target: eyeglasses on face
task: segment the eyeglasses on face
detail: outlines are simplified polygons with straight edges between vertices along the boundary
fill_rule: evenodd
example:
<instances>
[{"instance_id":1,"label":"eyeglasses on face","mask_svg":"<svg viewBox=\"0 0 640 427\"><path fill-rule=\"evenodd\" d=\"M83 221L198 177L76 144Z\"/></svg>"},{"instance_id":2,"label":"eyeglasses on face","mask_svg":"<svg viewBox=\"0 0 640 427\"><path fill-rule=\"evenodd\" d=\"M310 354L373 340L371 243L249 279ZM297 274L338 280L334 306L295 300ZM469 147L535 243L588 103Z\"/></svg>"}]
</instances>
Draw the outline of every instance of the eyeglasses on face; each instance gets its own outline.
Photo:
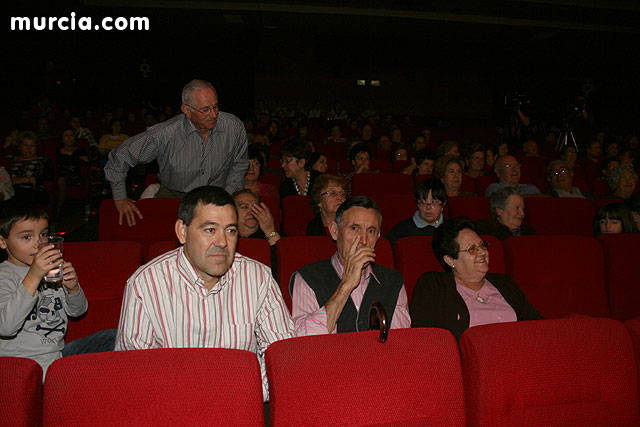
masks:
<instances>
[{"instance_id":1,"label":"eyeglasses on face","mask_svg":"<svg viewBox=\"0 0 640 427\"><path fill-rule=\"evenodd\" d=\"M470 255L475 256L481 247L484 251L488 251L489 246L489 242L484 240L478 245L473 245L467 249L465 250L459 250L459 252L468 252Z\"/></svg>"},{"instance_id":2,"label":"eyeglasses on face","mask_svg":"<svg viewBox=\"0 0 640 427\"><path fill-rule=\"evenodd\" d=\"M219 103L209 107L206 107L201 110L188 104L184 104L194 110L204 115L208 115L213 112L218 112L220 109L220 105Z\"/></svg>"},{"instance_id":3,"label":"eyeglasses on face","mask_svg":"<svg viewBox=\"0 0 640 427\"><path fill-rule=\"evenodd\" d=\"M443 203L439 200L432 200L430 203L425 200L418 200L417 202L417 206L421 208L425 207L430 208L437 208L442 207Z\"/></svg>"},{"instance_id":4,"label":"eyeglasses on face","mask_svg":"<svg viewBox=\"0 0 640 427\"><path fill-rule=\"evenodd\" d=\"M563 175L568 173L568 170L566 168L563 168L554 170L551 171L552 175L556 175L556 176L561 174Z\"/></svg>"},{"instance_id":5,"label":"eyeglasses on face","mask_svg":"<svg viewBox=\"0 0 640 427\"><path fill-rule=\"evenodd\" d=\"M520 169L521 167L522 166L518 163L513 163L515 164L505 164L504 163L503 168L508 170L509 169Z\"/></svg>"},{"instance_id":6,"label":"eyeglasses on face","mask_svg":"<svg viewBox=\"0 0 640 427\"><path fill-rule=\"evenodd\" d=\"M328 191L321 193L321 196L330 196L328 197L333 198L340 197L346 199L347 194L343 191L339 192L333 191L335 190L332 190Z\"/></svg>"}]
</instances>

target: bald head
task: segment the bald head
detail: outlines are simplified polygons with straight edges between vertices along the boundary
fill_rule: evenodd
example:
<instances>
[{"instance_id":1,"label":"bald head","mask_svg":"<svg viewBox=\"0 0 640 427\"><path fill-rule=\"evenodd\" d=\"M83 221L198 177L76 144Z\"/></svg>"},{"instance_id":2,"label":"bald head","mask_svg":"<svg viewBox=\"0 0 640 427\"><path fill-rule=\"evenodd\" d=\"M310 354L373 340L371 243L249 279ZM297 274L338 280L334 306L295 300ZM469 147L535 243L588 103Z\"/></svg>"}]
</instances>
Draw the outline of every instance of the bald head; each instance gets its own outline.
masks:
<instances>
[{"instance_id":1,"label":"bald head","mask_svg":"<svg viewBox=\"0 0 640 427\"><path fill-rule=\"evenodd\" d=\"M499 179L500 183L510 186L517 187L519 183L520 179L520 165L516 158L510 155L506 155L499 158L495 163L495 172Z\"/></svg>"}]
</instances>

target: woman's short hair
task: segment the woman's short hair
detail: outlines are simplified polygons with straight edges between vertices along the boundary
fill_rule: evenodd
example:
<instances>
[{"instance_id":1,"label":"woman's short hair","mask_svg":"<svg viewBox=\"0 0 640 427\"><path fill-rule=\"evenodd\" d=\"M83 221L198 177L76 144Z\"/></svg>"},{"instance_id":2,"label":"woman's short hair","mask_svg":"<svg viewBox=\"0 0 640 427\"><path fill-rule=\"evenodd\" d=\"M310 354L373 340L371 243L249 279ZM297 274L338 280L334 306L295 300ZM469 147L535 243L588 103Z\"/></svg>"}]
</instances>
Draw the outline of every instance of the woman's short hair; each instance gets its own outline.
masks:
<instances>
[{"instance_id":1,"label":"woman's short hair","mask_svg":"<svg viewBox=\"0 0 640 427\"><path fill-rule=\"evenodd\" d=\"M33 140L37 145L37 139L38 139L35 133L35 132L28 130L24 131L23 131L18 134L17 143L18 147L21 145L24 140L28 139Z\"/></svg>"},{"instance_id":2,"label":"woman's short hair","mask_svg":"<svg viewBox=\"0 0 640 427\"><path fill-rule=\"evenodd\" d=\"M523 197L523 192L517 188L508 186L502 189L498 190L491 194L489 202L491 215L496 221L498 218L497 209L503 210L506 208L508 201L509 197L516 195Z\"/></svg>"},{"instance_id":3,"label":"woman's short hair","mask_svg":"<svg viewBox=\"0 0 640 427\"><path fill-rule=\"evenodd\" d=\"M306 140L300 139L296 138L296 139L286 142L282 147L280 155L281 158L288 157L292 157L298 160L306 160L304 168L307 171L311 170L312 166L310 159L311 159L311 151Z\"/></svg>"},{"instance_id":4,"label":"woman's short hair","mask_svg":"<svg viewBox=\"0 0 640 427\"><path fill-rule=\"evenodd\" d=\"M457 259L460 250L460 246L456 240L460 232L465 229L469 229L472 231L477 232L475 224L466 217L456 217L446 221L436 229L432 241L432 249L438 260L446 271L450 271L451 267L444 261L444 256L449 255L452 259Z\"/></svg>"},{"instance_id":5,"label":"woman's short hair","mask_svg":"<svg viewBox=\"0 0 640 427\"><path fill-rule=\"evenodd\" d=\"M316 214L320 214L319 204L321 203L322 194L330 184L335 183L343 189L347 194L349 190L348 183L344 177L328 174L322 174L316 178L309 194L309 199L313 209Z\"/></svg>"},{"instance_id":6,"label":"woman's short hair","mask_svg":"<svg viewBox=\"0 0 640 427\"><path fill-rule=\"evenodd\" d=\"M430 191L432 192L432 197L433 199L441 201L444 206L448 199L445 187L441 180L433 178L429 178L431 179L426 179L417 184L414 191L414 197L416 202L422 200L426 200Z\"/></svg>"},{"instance_id":7,"label":"woman's short hair","mask_svg":"<svg viewBox=\"0 0 640 427\"><path fill-rule=\"evenodd\" d=\"M432 150L424 148L416 152L414 157L415 159L416 165L420 165L425 160L429 159L434 161L435 163L435 158L436 158L435 154Z\"/></svg>"},{"instance_id":8,"label":"woman's short hair","mask_svg":"<svg viewBox=\"0 0 640 427\"><path fill-rule=\"evenodd\" d=\"M255 159L259 162L261 170L261 174L262 174L262 170L265 166L264 161L263 151L267 151L260 148L262 147L255 144L252 144L248 146L248 160L252 160Z\"/></svg>"},{"instance_id":9,"label":"woman's short hair","mask_svg":"<svg viewBox=\"0 0 640 427\"><path fill-rule=\"evenodd\" d=\"M600 220L604 219L617 220L622 222L622 233L633 233L637 232L637 227L634 221L631 210L622 202L618 202L616 203L611 203L604 205L597 211L593 221L593 226L594 236L596 237L602 234L600 226Z\"/></svg>"},{"instance_id":10,"label":"woman's short hair","mask_svg":"<svg viewBox=\"0 0 640 427\"><path fill-rule=\"evenodd\" d=\"M632 166L633 165L621 165L611 170L609 177L609 184L613 192L617 189L617 185L620 178L625 172L630 171L632 174L636 183L638 180L638 176Z\"/></svg>"},{"instance_id":11,"label":"woman's short hair","mask_svg":"<svg viewBox=\"0 0 640 427\"><path fill-rule=\"evenodd\" d=\"M466 146L464 150L463 151L464 158L468 160L472 157L474 153L478 152L482 152L484 154L486 150L485 146L479 143L473 143L471 144Z\"/></svg>"},{"instance_id":12,"label":"woman's short hair","mask_svg":"<svg viewBox=\"0 0 640 427\"><path fill-rule=\"evenodd\" d=\"M457 163L460 167L462 172L465 167L463 161L458 157L454 155L445 155L437 159L435 166L435 176L442 179L444 176L447 169L449 165L453 163Z\"/></svg>"},{"instance_id":13,"label":"woman's short hair","mask_svg":"<svg viewBox=\"0 0 640 427\"><path fill-rule=\"evenodd\" d=\"M356 157L359 153L364 152L368 153L371 158L371 151L369 148L368 144L364 143L359 143L355 145L349 150L349 152L348 156L350 161L355 161Z\"/></svg>"},{"instance_id":14,"label":"woman's short hair","mask_svg":"<svg viewBox=\"0 0 640 427\"><path fill-rule=\"evenodd\" d=\"M459 146L458 142L451 140L447 140L449 141L444 141L439 147L437 153L438 157L442 157L443 156L455 146Z\"/></svg>"},{"instance_id":15,"label":"woman's short hair","mask_svg":"<svg viewBox=\"0 0 640 427\"><path fill-rule=\"evenodd\" d=\"M325 153L316 151L316 152L311 153L310 160L311 166L313 167L318 160L323 156L327 158L328 160L328 156Z\"/></svg>"}]
</instances>

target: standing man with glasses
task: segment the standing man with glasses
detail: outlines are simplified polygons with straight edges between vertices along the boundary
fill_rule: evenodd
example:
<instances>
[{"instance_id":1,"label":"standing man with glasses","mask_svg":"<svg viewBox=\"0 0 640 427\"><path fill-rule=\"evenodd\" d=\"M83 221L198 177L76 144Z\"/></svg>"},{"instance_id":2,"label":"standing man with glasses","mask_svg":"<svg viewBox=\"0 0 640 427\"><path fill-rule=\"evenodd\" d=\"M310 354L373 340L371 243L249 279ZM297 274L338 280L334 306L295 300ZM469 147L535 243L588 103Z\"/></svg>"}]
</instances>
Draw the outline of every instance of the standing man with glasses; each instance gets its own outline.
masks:
<instances>
[{"instance_id":1,"label":"standing man with glasses","mask_svg":"<svg viewBox=\"0 0 640 427\"><path fill-rule=\"evenodd\" d=\"M122 224L124 216L129 227L136 224L136 216L142 220L142 214L135 205L135 201L127 197L125 182L129 169L140 163L148 163L156 159L159 166L158 178L160 183L160 188L155 197L160 198L181 198L192 189L205 185L213 185L222 187L230 193L242 188L244 175L248 167L247 148L247 137L243 123L234 115L220 111L217 93L212 85L207 81L195 79L185 85L182 92L182 114L149 128L144 132L127 139L109 154L109 159L104 169L106 178L110 182L114 201L119 213L119 223Z\"/></svg>"},{"instance_id":2,"label":"standing man with glasses","mask_svg":"<svg viewBox=\"0 0 640 427\"><path fill-rule=\"evenodd\" d=\"M521 166L516 158L508 154L497 159L494 166L496 175L498 176L499 182L490 184L485 191L485 196L489 196L496 191L508 187L513 187L519 189L523 194L527 195L540 194L539 190L535 185L529 184L520 184L521 172Z\"/></svg>"},{"instance_id":3,"label":"standing man with glasses","mask_svg":"<svg viewBox=\"0 0 640 427\"><path fill-rule=\"evenodd\" d=\"M417 184L414 191L414 196L417 209L413 216L400 222L385 236L390 242L393 248L396 241L403 237L414 236L432 236L437 228L442 225L445 220L443 215L443 211L448 199L445 187L441 180L432 178L424 180Z\"/></svg>"}]
</instances>

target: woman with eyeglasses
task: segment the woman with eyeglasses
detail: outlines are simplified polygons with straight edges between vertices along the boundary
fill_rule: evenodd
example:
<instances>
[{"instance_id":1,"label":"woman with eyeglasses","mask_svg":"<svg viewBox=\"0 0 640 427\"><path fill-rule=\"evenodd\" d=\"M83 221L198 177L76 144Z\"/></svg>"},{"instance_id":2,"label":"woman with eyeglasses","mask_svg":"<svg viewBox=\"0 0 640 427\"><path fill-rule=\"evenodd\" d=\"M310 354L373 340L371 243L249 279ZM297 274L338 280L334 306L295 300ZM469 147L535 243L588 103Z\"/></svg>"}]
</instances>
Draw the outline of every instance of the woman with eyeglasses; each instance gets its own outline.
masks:
<instances>
[{"instance_id":1,"label":"woman with eyeglasses","mask_svg":"<svg viewBox=\"0 0 640 427\"><path fill-rule=\"evenodd\" d=\"M260 182L259 179L262 174L262 169L264 166L264 158L259 147L254 144L248 146L248 155L249 165L244 177L244 188L250 190L262 199L267 198L278 198L278 189L274 185Z\"/></svg>"},{"instance_id":2,"label":"woman with eyeglasses","mask_svg":"<svg viewBox=\"0 0 640 427\"><path fill-rule=\"evenodd\" d=\"M542 319L541 315L529 302L514 280L503 274L489 273L489 258L488 243L477 234L474 224L466 218L457 217L449 220L436 230L432 242L433 251L446 272L427 271L419 278L412 295L409 308L413 327L435 327L449 330L459 340L463 332L468 328L485 324Z\"/></svg>"},{"instance_id":3,"label":"woman with eyeglasses","mask_svg":"<svg viewBox=\"0 0 640 427\"><path fill-rule=\"evenodd\" d=\"M390 242L393 247L398 239L410 236L432 236L437 228L442 225L445 220L443 215L443 211L448 199L446 190L442 182L438 179L433 178L424 180L417 184L414 191L414 196L417 209L413 216L400 222L390 231L385 236Z\"/></svg>"},{"instance_id":4,"label":"woman with eyeglasses","mask_svg":"<svg viewBox=\"0 0 640 427\"><path fill-rule=\"evenodd\" d=\"M306 234L309 236L322 236L329 235L328 230L329 224L335 220L336 212L339 207L348 197L348 182L342 177L328 174L324 174L317 177L310 193L310 203L316 215L308 224Z\"/></svg>"},{"instance_id":5,"label":"woman with eyeglasses","mask_svg":"<svg viewBox=\"0 0 640 427\"><path fill-rule=\"evenodd\" d=\"M506 187L492 193L489 201L492 220L480 220L477 222L478 232L484 235L491 235L496 237L501 241L511 236L530 235L536 235L535 230L528 224L523 222L525 217L525 205L522 191L513 187Z\"/></svg>"}]
</instances>

